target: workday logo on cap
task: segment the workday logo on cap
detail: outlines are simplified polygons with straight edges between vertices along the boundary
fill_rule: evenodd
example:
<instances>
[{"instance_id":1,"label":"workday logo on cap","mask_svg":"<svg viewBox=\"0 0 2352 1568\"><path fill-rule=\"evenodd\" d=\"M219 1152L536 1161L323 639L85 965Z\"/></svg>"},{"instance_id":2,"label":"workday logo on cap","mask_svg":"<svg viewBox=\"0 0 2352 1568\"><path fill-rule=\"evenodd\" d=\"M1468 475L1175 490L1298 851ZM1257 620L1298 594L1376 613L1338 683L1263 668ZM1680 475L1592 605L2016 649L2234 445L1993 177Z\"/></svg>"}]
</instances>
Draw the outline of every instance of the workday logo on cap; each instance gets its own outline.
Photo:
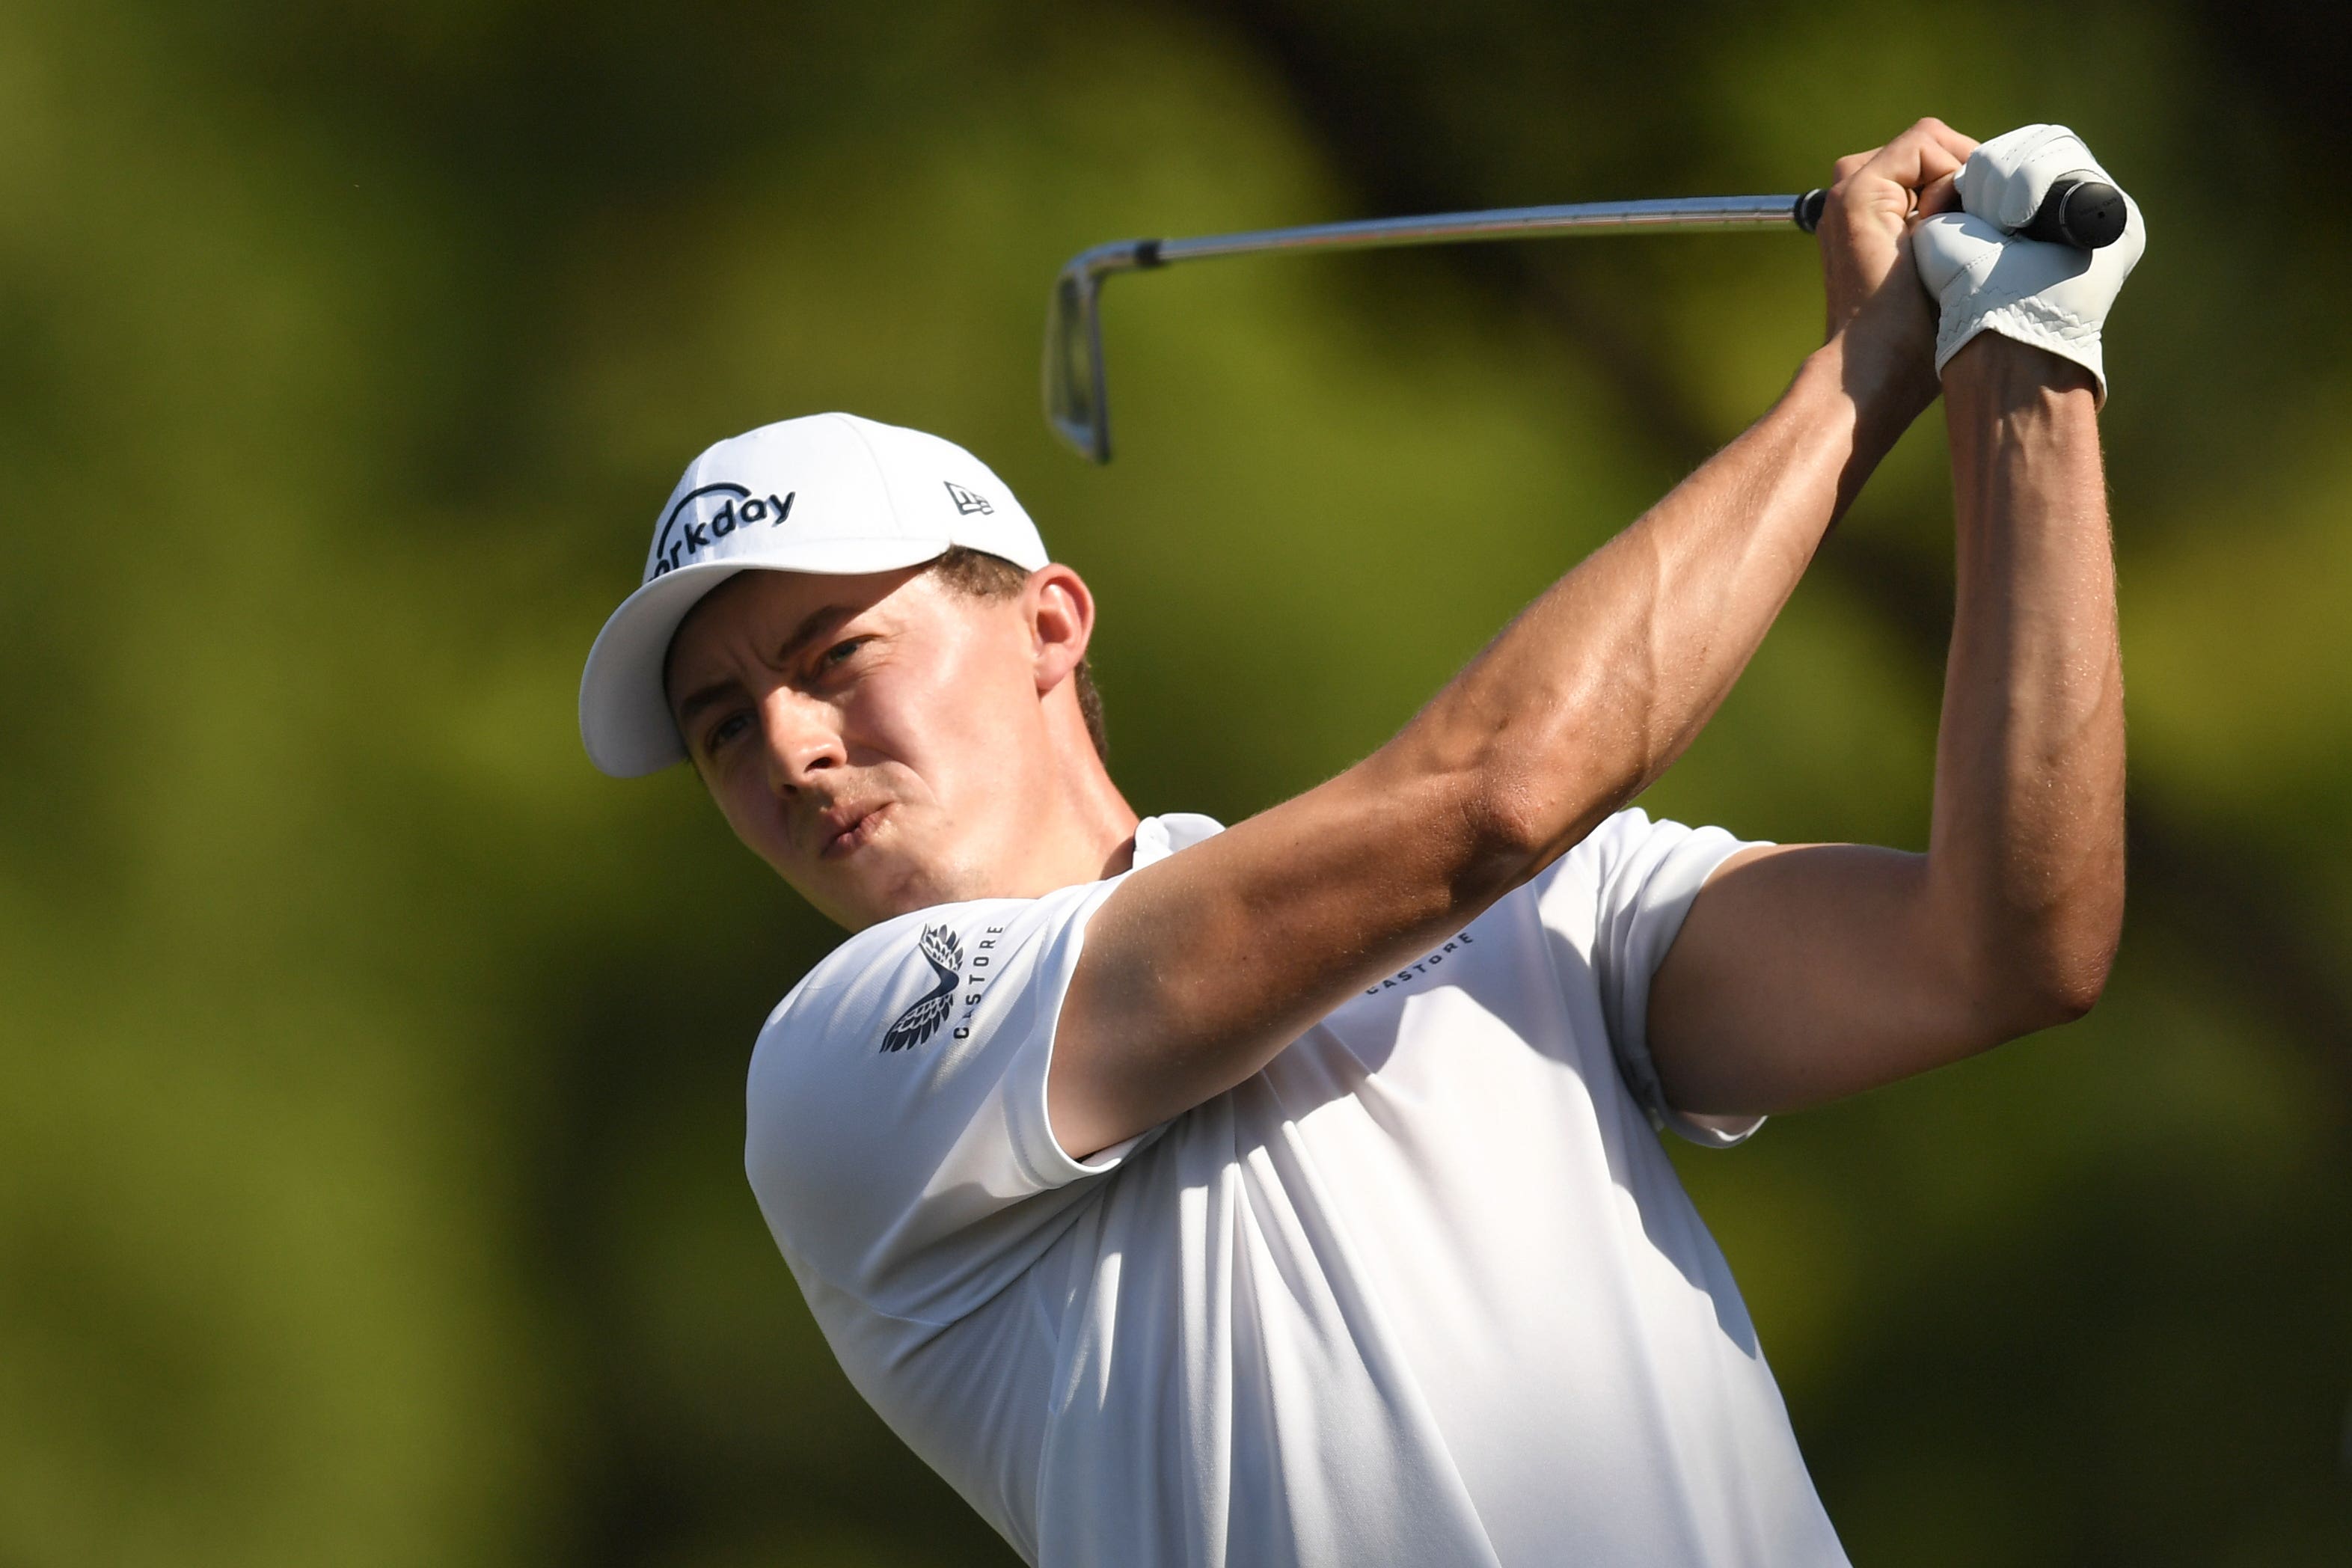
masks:
<instances>
[{"instance_id":1,"label":"workday logo on cap","mask_svg":"<svg viewBox=\"0 0 2352 1568\"><path fill-rule=\"evenodd\" d=\"M658 526L646 574L647 581L677 569L741 529L780 526L788 519L798 492L756 496L744 485L723 481L697 488L677 500Z\"/></svg>"}]
</instances>

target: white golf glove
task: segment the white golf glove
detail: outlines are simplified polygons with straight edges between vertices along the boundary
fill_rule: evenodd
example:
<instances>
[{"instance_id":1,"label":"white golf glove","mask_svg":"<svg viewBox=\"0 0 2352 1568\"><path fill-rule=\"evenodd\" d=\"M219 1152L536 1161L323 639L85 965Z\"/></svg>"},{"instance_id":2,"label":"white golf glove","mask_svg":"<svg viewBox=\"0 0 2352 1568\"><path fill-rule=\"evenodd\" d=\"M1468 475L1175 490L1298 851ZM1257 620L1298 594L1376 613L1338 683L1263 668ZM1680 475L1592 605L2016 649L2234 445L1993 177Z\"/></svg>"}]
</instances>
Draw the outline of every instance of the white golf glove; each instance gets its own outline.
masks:
<instances>
[{"instance_id":1,"label":"white golf glove","mask_svg":"<svg viewBox=\"0 0 2352 1568\"><path fill-rule=\"evenodd\" d=\"M1956 179L1963 211L1938 214L1921 224L1913 236L1916 270L1941 310L1935 363L1939 376L1949 359L1976 334L1989 329L2082 364L2094 375L2099 404L2106 397L2100 332L2114 299L2145 247L2145 231L2138 206L2126 196L2127 226L2115 244L2093 251L2014 234L2030 223L2053 183L2066 175L2087 174L2113 184L2082 141L2064 126L2035 124L2020 128L1979 145Z\"/></svg>"}]
</instances>

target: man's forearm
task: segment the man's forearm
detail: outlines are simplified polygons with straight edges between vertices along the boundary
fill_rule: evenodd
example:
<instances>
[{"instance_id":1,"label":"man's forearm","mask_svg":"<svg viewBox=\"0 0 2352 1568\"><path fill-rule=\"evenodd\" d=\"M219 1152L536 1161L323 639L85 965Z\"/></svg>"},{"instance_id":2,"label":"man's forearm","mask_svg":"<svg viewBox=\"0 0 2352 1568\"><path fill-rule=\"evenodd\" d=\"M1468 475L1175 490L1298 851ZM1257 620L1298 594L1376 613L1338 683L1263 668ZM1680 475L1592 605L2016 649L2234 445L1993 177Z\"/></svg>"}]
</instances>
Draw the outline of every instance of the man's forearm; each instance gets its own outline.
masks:
<instances>
[{"instance_id":1,"label":"man's forearm","mask_svg":"<svg viewBox=\"0 0 2352 1568\"><path fill-rule=\"evenodd\" d=\"M2059 1022L2089 1007L2103 985L2119 933L2123 901L2124 731L2113 561L2093 397L2086 374L2057 358L1986 332L1952 361L1944 379L1958 521L1958 599L1939 739L1928 880L1944 925L1968 951L1992 1032L2006 1037Z\"/></svg>"},{"instance_id":2,"label":"man's forearm","mask_svg":"<svg viewBox=\"0 0 2352 1568\"><path fill-rule=\"evenodd\" d=\"M1559 856L1664 771L1716 710L1798 583L1829 525L1901 429L1888 399L1848 362L1840 339L1811 357L1776 406L1648 512L1538 599L1370 765L1407 777L1449 776L1464 781L1469 811L1499 813L1498 840L1527 854L1526 876Z\"/></svg>"}]
</instances>

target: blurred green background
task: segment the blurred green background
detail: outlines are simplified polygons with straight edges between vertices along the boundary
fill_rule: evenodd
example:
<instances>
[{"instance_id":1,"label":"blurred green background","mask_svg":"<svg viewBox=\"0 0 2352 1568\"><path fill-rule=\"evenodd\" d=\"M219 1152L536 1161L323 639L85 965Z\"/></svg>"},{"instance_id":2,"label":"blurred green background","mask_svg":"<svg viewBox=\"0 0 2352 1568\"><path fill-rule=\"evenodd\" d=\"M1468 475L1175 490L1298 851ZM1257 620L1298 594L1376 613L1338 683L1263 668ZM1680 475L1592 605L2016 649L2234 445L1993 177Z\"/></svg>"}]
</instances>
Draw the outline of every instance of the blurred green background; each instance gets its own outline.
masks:
<instances>
[{"instance_id":1,"label":"blurred green background","mask_svg":"<svg viewBox=\"0 0 2352 1568\"><path fill-rule=\"evenodd\" d=\"M833 406L938 430L983 454L1097 588L1115 767L1138 807L1245 816L1347 764L1386 735L1511 612L1768 403L1819 332L1812 248L1797 236L1681 237L1219 265L1112 285L1107 311L1121 458L1094 471L1052 445L1035 407L1042 307L1056 265L1097 240L1475 205L1801 188L1925 111L1979 134L2039 118L2074 123L2143 200L2154 242L2111 327L2107 417L2134 731L2134 902L2109 998L2085 1024L1681 1163L1745 1286L1827 1507L1863 1564L2352 1563L2352 1021L2351 313L2343 307L2346 11L2287 5L1555 6L1505 0L782 6L421 0L326 5L28 0L0 10L0 1564L860 1564L1007 1562L1005 1549L863 1408L818 1340L740 1177L741 1077L758 1022L833 936L740 850L684 772L622 784L591 771L572 727L577 668L681 465L711 438ZM1759 837L1922 843L1949 574L1947 469L1931 417L1845 522L1723 715L1649 804Z\"/></svg>"}]
</instances>

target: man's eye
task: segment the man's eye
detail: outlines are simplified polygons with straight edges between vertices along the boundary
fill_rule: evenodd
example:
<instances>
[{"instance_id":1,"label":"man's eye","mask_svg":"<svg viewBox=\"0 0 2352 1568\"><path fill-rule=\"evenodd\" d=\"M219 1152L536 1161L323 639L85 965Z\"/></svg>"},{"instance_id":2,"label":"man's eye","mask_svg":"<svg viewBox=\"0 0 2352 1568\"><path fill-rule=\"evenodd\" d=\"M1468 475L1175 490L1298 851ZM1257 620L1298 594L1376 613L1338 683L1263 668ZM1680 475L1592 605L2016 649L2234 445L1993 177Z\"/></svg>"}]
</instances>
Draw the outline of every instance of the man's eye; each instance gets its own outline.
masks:
<instances>
[{"instance_id":1,"label":"man's eye","mask_svg":"<svg viewBox=\"0 0 2352 1568\"><path fill-rule=\"evenodd\" d=\"M867 639L861 637L844 640L827 648L819 659L820 667L826 669L835 668L845 663Z\"/></svg>"},{"instance_id":2,"label":"man's eye","mask_svg":"<svg viewBox=\"0 0 2352 1568\"><path fill-rule=\"evenodd\" d=\"M721 721L709 731L705 739L705 750L715 753L730 742L740 735L749 726L749 718L740 713L729 716Z\"/></svg>"}]
</instances>

